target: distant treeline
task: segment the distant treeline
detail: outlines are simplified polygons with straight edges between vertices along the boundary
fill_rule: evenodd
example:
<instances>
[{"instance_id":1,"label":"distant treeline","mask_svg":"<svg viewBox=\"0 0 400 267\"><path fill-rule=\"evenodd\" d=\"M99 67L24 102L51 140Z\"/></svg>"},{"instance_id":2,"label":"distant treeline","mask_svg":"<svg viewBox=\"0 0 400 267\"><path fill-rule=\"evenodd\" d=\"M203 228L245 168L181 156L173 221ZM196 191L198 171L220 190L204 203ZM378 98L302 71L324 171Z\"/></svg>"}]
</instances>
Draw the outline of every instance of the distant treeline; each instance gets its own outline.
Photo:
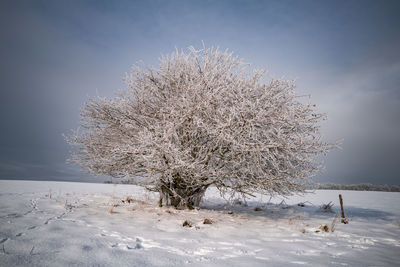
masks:
<instances>
[{"instance_id":1,"label":"distant treeline","mask_svg":"<svg viewBox=\"0 0 400 267\"><path fill-rule=\"evenodd\" d=\"M366 191L376 191L395 192L400 192L400 185L383 185L363 184L349 184L351 185L343 184L316 184L314 188L314 189L325 190L345 190Z\"/></svg>"}]
</instances>

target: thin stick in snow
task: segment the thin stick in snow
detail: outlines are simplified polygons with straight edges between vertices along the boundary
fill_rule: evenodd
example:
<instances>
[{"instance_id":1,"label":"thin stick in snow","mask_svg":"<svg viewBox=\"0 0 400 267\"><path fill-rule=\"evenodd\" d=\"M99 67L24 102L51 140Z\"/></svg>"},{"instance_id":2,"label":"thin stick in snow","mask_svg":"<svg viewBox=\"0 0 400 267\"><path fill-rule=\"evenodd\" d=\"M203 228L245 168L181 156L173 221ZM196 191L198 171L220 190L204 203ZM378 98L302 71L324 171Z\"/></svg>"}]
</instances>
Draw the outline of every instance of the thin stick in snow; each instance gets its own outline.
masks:
<instances>
[{"instance_id":1,"label":"thin stick in snow","mask_svg":"<svg viewBox=\"0 0 400 267\"><path fill-rule=\"evenodd\" d=\"M339 194L339 198L341 209L341 218L342 216L341 222L345 224L349 223L348 222L348 221L345 217L344 213L343 202L342 196L343 195Z\"/></svg>"}]
</instances>

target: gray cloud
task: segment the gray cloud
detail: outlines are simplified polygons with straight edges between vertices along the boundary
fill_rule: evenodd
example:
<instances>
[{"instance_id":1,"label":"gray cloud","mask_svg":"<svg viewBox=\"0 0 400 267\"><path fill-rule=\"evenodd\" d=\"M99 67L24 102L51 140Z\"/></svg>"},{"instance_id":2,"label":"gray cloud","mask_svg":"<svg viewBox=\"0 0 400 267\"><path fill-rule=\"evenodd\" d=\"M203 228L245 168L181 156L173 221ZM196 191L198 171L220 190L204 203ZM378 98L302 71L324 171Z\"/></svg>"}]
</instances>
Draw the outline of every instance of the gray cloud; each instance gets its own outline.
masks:
<instances>
[{"instance_id":1,"label":"gray cloud","mask_svg":"<svg viewBox=\"0 0 400 267\"><path fill-rule=\"evenodd\" d=\"M0 119L2 123L0 134L0 179L39 179L101 181L105 177L97 178L81 173L79 167L65 163L70 149L61 136L79 125L79 109L90 95L112 96L116 91L125 87L121 78L137 60L141 60L150 65L156 65L159 55L192 45L200 46L203 39L207 45L219 45L222 49L229 48L256 67L267 68L272 76L298 77L298 94L311 93L321 112L327 112L330 119L323 125L323 132L327 140L344 139L341 150L334 151L326 157L326 172L317 177L317 181L352 183L368 182L398 184L400 180L395 168L399 164L400 64L399 4L395 1L339 1L331 2L309 1L282 1L276 2L254 1L145 1L114 1L1 1L0 6Z\"/></svg>"}]
</instances>

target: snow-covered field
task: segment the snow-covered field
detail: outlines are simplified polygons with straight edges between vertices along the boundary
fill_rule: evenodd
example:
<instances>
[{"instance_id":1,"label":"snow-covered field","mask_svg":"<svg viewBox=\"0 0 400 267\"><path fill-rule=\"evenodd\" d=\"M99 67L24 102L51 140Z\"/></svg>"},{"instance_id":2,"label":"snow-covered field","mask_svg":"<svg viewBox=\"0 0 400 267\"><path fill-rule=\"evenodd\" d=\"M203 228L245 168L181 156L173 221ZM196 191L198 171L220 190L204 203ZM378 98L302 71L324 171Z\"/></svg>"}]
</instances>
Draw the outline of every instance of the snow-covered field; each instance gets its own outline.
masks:
<instances>
[{"instance_id":1,"label":"snow-covered field","mask_svg":"<svg viewBox=\"0 0 400 267\"><path fill-rule=\"evenodd\" d=\"M209 189L199 210L178 210L157 206L157 196L133 185L127 185L26 181L0 181L0 266L63 266L70 265L103 266L288 266L296 265L331 266L399 266L400 260L400 193L341 191L317 191L301 197L295 196L285 200L263 196L248 200L247 205L238 203L231 205L221 198L216 190ZM334 232L316 231L321 224L331 226L339 207L338 193L343 194L345 211L349 224L336 223ZM334 203L333 212L322 212L319 207L330 202ZM182 227L185 220L192 222L193 227ZM205 218L212 220L213 224L202 224ZM134 201L122 203L128 197ZM298 206L299 202L306 202L304 207Z\"/></svg>"}]
</instances>

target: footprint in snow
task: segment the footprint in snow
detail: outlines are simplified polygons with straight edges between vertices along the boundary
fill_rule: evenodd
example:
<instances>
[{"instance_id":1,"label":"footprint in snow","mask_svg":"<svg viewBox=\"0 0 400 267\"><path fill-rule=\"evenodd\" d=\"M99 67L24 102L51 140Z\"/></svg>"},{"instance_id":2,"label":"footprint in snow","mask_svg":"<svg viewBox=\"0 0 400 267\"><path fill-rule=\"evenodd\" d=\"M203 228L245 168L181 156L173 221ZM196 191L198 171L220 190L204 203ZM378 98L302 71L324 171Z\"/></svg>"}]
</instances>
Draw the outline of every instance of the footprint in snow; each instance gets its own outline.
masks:
<instances>
[{"instance_id":1,"label":"footprint in snow","mask_svg":"<svg viewBox=\"0 0 400 267\"><path fill-rule=\"evenodd\" d=\"M22 217L22 215L17 213L10 213L12 214L8 214L7 213L6 218L17 218Z\"/></svg>"},{"instance_id":2,"label":"footprint in snow","mask_svg":"<svg viewBox=\"0 0 400 267\"><path fill-rule=\"evenodd\" d=\"M137 245L135 247L131 247L128 245L125 247L129 250L137 249L141 249L144 247L140 245L142 244L137 243L139 244L135 244Z\"/></svg>"},{"instance_id":3,"label":"footprint in snow","mask_svg":"<svg viewBox=\"0 0 400 267\"><path fill-rule=\"evenodd\" d=\"M140 238L136 238L136 244L134 244L134 246L130 244L117 243L113 243L111 246L112 248L116 248L121 247L123 249L133 250L136 249L142 249L144 248L142 244L142 240Z\"/></svg>"},{"instance_id":4,"label":"footprint in snow","mask_svg":"<svg viewBox=\"0 0 400 267\"><path fill-rule=\"evenodd\" d=\"M142 249L143 248L142 244L142 240L140 238L136 238L136 244L135 249Z\"/></svg>"},{"instance_id":5,"label":"footprint in snow","mask_svg":"<svg viewBox=\"0 0 400 267\"><path fill-rule=\"evenodd\" d=\"M87 245L83 245L82 248L82 250L88 252L92 250L93 248L92 247Z\"/></svg>"}]
</instances>

